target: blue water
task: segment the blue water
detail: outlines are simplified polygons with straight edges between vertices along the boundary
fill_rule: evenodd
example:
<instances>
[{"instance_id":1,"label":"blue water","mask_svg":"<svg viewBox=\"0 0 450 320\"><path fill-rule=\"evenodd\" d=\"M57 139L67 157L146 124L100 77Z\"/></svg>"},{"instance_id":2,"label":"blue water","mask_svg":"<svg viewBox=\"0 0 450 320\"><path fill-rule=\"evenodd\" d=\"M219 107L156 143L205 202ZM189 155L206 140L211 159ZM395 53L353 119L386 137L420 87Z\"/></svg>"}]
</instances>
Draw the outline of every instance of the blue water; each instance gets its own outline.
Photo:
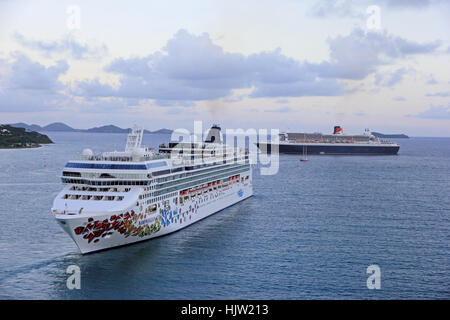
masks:
<instances>
[{"instance_id":1,"label":"blue water","mask_svg":"<svg viewBox=\"0 0 450 320\"><path fill-rule=\"evenodd\" d=\"M261 176L257 167L254 172L254 196L176 233L149 241L83 256L72 241L55 222L50 211L53 199L61 188L59 175L66 161L77 156L87 147L97 152L123 149L126 137L120 134L50 133L55 144L36 149L0 150L0 298L5 299L372 299L411 299L450 298L450 138L414 138L402 141L399 156L310 156L310 162L299 162L299 156L281 155L278 175ZM381 290L369 290L366 286L366 267L376 263L381 269ZM68 265L78 265L81 270L81 290L69 290L66 285ZM169 138L165 135L146 135L143 143L155 147Z\"/></svg>"}]
</instances>

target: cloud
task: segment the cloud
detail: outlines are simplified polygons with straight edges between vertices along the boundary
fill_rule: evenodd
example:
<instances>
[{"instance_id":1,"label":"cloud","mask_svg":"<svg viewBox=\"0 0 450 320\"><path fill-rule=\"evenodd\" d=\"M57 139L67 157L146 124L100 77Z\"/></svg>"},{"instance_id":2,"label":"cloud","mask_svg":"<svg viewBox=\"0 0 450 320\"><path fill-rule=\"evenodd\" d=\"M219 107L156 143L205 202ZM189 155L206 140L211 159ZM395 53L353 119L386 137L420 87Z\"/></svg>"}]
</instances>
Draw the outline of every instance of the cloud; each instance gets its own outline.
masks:
<instances>
[{"instance_id":1,"label":"cloud","mask_svg":"<svg viewBox=\"0 0 450 320\"><path fill-rule=\"evenodd\" d=\"M240 95L236 97L232 97L230 98L224 99L224 102L231 103L238 102L242 101L245 97L244 95Z\"/></svg>"},{"instance_id":2,"label":"cloud","mask_svg":"<svg viewBox=\"0 0 450 320\"><path fill-rule=\"evenodd\" d=\"M341 17L348 17L361 18L365 15L364 11L357 8L354 4L352 0L321 0L316 2L311 6L309 10L309 14L315 17L320 18L326 18L332 16Z\"/></svg>"},{"instance_id":3,"label":"cloud","mask_svg":"<svg viewBox=\"0 0 450 320\"><path fill-rule=\"evenodd\" d=\"M304 96L337 95L342 92L340 84L334 79L320 79L316 71L312 70L309 65L283 55L280 49L272 51L253 54L246 56L239 53L227 53L219 46L213 43L208 34L204 33L198 36L191 34L184 30L179 30L161 51L142 57L135 57L127 59L121 58L116 59L105 67L105 71L116 74L120 76L120 84L116 89L97 80L85 81L78 84L75 91L80 96L109 96L148 99L153 99L160 105L174 105L169 101L190 101L211 100L230 96L234 89L254 88L250 97L277 97L288 96L299 97Z\"/></svg>"},{"instance_id":4,"label":"cloud","mask_svg":"<svg viewBox=\"0 0 450 320\"><path fill-rule=\"evenodd\" d=\"M375 76L375 83L377 86L388 87L392 87L401 82L406 74L410 71L405 68L399 68L393 72L385 74L376 73Z\"/></svg>"},{"instance_id":5,"label":"cloud","mask_svg":"<svg viewBox=\"0 0 450 320\"><path fill-rule=\"evenodd\" d=\"M438 92L436 93L428 93L424 96L433 97L448 97L450 96L450 92Z\"/></svg>"},{"instance_id":6,"label":"cloud","mask_svg":"<svg viewBox=\"0 0 450 320\"><path fill-rule=\"evenodd\" d=\"M11 69L7 78L0 79L0 85L8 83L2 92L2 106L6 105L6 98L13 98L12 90L32 107L30 90L38 90L41 95L38 105L50 107L69 103L73 106L92 110L125 108L131 106L138 106L141 101L149 100L162 107L192 107L199 101L215 100L221 98L229 102L240 101L246 97L253 98L280 98L278 102L290 97L337 96L357 92L357 88L349 90L345 86L345 79L361 80L371 74L376 74L377 84L381 86L393 86L401 81L408 70L401 67L391 73L381 74L377 71L380 66L395 63L399 59L418 54L427 54L435 51L441 42L418 43L383 32L366 32L360 29L356 29L349 34L329 39L330 59L319 63L312 63L292 58L283 54L280 48L248 55L225 52L223 48L213 42L207 33L196 35L180 29L166 44L161 50L144 56L125 58L117 58L104 67L105 72L119 76L118 84L113 86L96 79L88 79L72 83L70 88L59 81L59 76L66 73L69 66L63 59L48 67L18 54L15 63L6 65ZM46 52L69 52L78 57L88 57L91 51L88 47L72 50L65 41L53 41L45 45L38 41L28 41L18 33L16 37L25 44ZM245 89L245 94L236 97L234 90Z\"/></svg>"},{"instance_id":7,"label":"cloud","mask_svg":"<svg viewBox=\"0 0 450 320\"><path fill-rule=\"evenodd\" d=\"M320 79L318 80L313 80L309 82L305 81L306 82L299 81L291 83L275 84L260 84L249 96L253 98L274 97L293 97L316 96L335 96L343 94L343 90L339 84L335 79Z\"/></svg>"},{"instance_id":8,"label":"cloud","mask_svg":"<svg viewBox=\"0 0 450 320\"><path fill-rule=\"evenodd\" d=\"M310 68L316 71L320 77L360 80L372 73L375 72L378 66L389 64L400 58L406 58L413 55L422 54L429 54L435 52L442 42L435 41L424 43L419 43L396 36L391 35L386 32L365 31L361 29L356 29L346 36L338 36L328 40L330 51L330 61L326 61L318 64L309 64Z\"/></svg>"},{"instance_id":9,"label":"cloud","mask_svg":"<svg viewBox=\"0 0 450 320\"><path fill-rule=\"evenodd\" d=\"M47 66L32 60L27 56L19 52L15 52L9 59L0 59L0 112L37 112L44 111L81 110L84 112L110 112L138 103L131 99L111 97L75 97L70 94L69 86L60 81L60 77L68 72L69 66L65 60L56 61L53 65Z\"/></svg>"},{"instance_id":10,"label":"cloud","mask_svg":"<svg viewBox=\"0 0 450 320\"><path fill-rule=\"evenodd\" d=\"M428 79L426 83L430 85L438 84L438 81L435 80L437 79L435 79L433 74L429 74Z\"/></svg>"},{"instance_id":11,"label":"cloud","mask_svg":"<svg viewBox=\"0 0 450 320\"><path fill-rule=\"evenodd\" d=\"M293 111L292 108L288 107L283 107L281 108L275 109L265 110L265 112L272 112L285 113Z\"/></svg>"},{"instance_id":12,"label":"cloud","mask_svg":"<svg viewBox=\"0 0 450 320\"><path fill-rule=\"evenodd\" d=\"M317 18L326 18L330 17L345 18L355 18L362 19L368 16L366 10L368 6L375 5L387 8L388 9L395 10L414 9L418 10L427 8L433 5L443 4L447 4L448 0L357 0L316 0L309 9L309 14Z\"/></svg>"},{"instance_id":13,"label":"cloud","mask_svg":"<svg viewBox=\"0 0 450 320\"><path fill-rule=\"evenodd\" d=\"M445 3L446 0L379 0L380 3L392 8L405 9L403 8L421 9L437 4Z\"/></svg>"},{"instance_id":14,"label":"cloud","mask_svg":"<svg viewBox=\"0 0 450 320\"><path fill-rule=\"evenodd\" d=\"M66 61L62 60L51 66L47 67L37 62L33 61L23 54L15 53L12 61L0 60L1 79L0 80L0 111L5 112L15 112L30 111L51 110L55 108L55 101L61 101L67 98L61 91L66 87L59 79L60 75L65 74L69 67Z\"/></svg>"},{"instance_id":15,"label":"cloud","mask_svg":"<svg viewBox=\"0 0 450 320\"><path fill-rule=\"evenodd\" d=\"M166 107L167 106L171 107L173 106L190 107L194 107L197 105L193 102L191 101L187 101L181 100L183 101L171 100L156 100L155 103L160 106Z\"/></svg>"},{"instance_id":16,"label":"cloud","mask_svg":"<svg viewBox=\"0 0 450 320\"><path fill-rule=\"evenodd\" d=\"M183 111L183 109L179 108L172 108L168 110L164 113L166 114L169 115L177 115L182 113Z\"/></svg>"},{"instance_id":17,"label":"cloud","mask_svg":"<svg viewBox=\"0 0 450 320\"><path fill-rule=\"evenodd\" d=\"M395 101L400 101L401 102L406 101L406 98L399 96L395 97L392 99Z\"/></svg>"},{"instance_id":18,"label":"cloud","mask_svg":"<svg viewBox=\"0 0 450 320\"><path fill-rule=\"evenodd\" d=\"M25 38L21 33L16 33L12 36L19 44L26 48L36 50L42 53L46 56L50 57L57 53L62 53L69 54L73 59L97 58L103 56L108 52L107 48L104 44L97 46L89 45L75 38L75 36L68 34L59 40L51 41L32 40Z\"/></svg>"},{"instance_id":19,"label":"cloud","mask_svg":"<svg viewBox=\"0 0 450 320\"><path fill-rule=\"evenodd\" d=\"M15 60L11 66L11 72L9 76L9 89L41 90L44 91L54 91L62 89L64 86L58 79L60 75L66 73L69 67L66 61L63 60L57 61L55 65L47 67L37 62L34 62L24 55L22 54L15 54Z\"/></svg>"},{"instance_id":20,"label":"cloud","mask_svg":"<svg viewBox=\"0 0 450 320\"><path fill-rule=\"evenodd\" d=\"M379 66L392 63L397 59L419 54L433 53L441 42L418 43L383 32L366 32L360 29L356 29L347 36L339 36L328 40L330 51L330 60L319 63L312 63L301 61L285 56L279 48L272 51L266 51L247 55L226 52L219 46L214 44L207 33L196 36L184 30L179 30L161 50L143 57L118 58L105 67L105 71L120 75L120 85L114 88L97 80L85 81L78 84L75 93L82 96L107 96L155 100L161 106L174 105L171 101L177 101L178 106L190 102L230 97L234 89L252 89L249 98L324 96L332 96L353 93L345 90L341 79L360 80L375 72ZM400 69L382 82L389 87L401 81L406 69Z\"/></svg>"},{"instance_id":21,"label":"cloud","mask_svg":"<svg viewBox=\"0 0 450 320\"><path fill-rule=\"evenodd\" d=\"M450 105L446 106L432 106L428 109L418 114L414 115L409 115L412 117L424 118L429 119L434 119L449 120L450 118Z\"/></svg>"}]
</instances>

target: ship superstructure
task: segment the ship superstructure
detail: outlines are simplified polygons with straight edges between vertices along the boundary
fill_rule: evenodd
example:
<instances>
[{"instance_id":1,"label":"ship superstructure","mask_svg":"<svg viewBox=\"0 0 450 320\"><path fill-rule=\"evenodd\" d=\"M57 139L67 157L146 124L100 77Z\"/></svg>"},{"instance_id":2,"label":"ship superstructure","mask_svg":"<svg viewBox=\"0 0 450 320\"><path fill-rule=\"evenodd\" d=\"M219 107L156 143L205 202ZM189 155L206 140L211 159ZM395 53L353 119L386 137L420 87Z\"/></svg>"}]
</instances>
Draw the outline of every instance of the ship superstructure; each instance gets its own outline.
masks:
<instances>
[{"instance_id":1,"label":"ship superstructure","mask_svg":"<svg viewBox=\"0 0 450 320\"><path fill-rule=\"evenodd\" d=\"M217 140L184 144L176 144L162 152L156 152L149 148L141 147L143 129L134 127L127 140L125 152L105 152L97 156L89 149L83 150L83 159L69 161L64 168L61 177L64 187L54 201L52 211L57 221L76 243L82 253L86 253L149 239L176 231L251 196L252 192L252 173L247 151L228 146ZM210 129L217 133L217 128L220 137L220 127Z\"/></svg>"}]
</instances>

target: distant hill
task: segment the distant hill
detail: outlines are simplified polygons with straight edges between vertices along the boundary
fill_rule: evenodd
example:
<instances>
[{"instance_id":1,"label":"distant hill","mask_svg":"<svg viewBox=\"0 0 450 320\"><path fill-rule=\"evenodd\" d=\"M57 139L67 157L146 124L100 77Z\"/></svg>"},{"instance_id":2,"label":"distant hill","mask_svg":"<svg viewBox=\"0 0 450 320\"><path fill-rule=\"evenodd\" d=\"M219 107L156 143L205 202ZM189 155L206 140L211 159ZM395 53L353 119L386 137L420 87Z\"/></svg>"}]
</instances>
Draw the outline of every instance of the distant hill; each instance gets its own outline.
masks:
<instances>
[{"instance_id":1,"label":"distant hill","mask_svg":"<svg viewBox=\"0 0 450 320\"><path fill-rule=\"evenodd\" d=\"M384 134L376 132L372 132L373 135L380 138L396 138L394 139L406 138L406 139L410 137L404 134Z\"/></svg>"},{"instance_id":2,"label":"distant hill","mask_svg":"<svg viewBox=\"0 0 450 320\"><path fill-rule=\"evenodd\" d=\"M76 129L69 126L60 122L56 122L42 127L35 124L29 125L25 123L14 123L9 125L13 127L23 128L29 131L52 132L79 132L102 133L128 133L132 130L129 128L124 129L113 125L107 125L86 129ZM151 134L172 134L173 130L163 128L155 131L144 130L144 133Z\"/></svg>"},{"instance_id":3,"label":"distant hill","mask_svg":"<svg viewBox=\"0 0 450 320\"><path fill-rule=\"evenodd\" d=\"M53 143L49 137L43 134L33 131L29 131L23 128L15 127L8 125L0 125L0 148L29 148L38 147L42 144L48 144Z\"/></svg>"},{"instance_id":4,"label":"distant hill","mask_svg":"<svg viewBox=\"0 0 450 320\"><path fill-rule=\"evenodd\" d=\"M162 128L164 129L160 129L149 133L156 134L172 134L173 130Z\"/></svg>"},{"instance_id":5,"label":"distant hill","mask_svg":"<svg viewBox=\"0 0 450 320\"><path fill-rule=\"evenodd\" d=\"M56 123L52 123L46 126L42 127L42 131L59 131L70 132L79 131L63 123L57 122Z\"/></svg>"},{"instance_id":6,"label":"distant hill","mask_svg":"<svg viewBox=\"0 0 450 320\"><path fill-rule=\"evenodd\" d=\"M106 125L104 126L91 128L86 130L80 130L82 131L98 133L129 133L130 131L130 129L123 129L113 125Z\"/></svg>"}]
</instances>

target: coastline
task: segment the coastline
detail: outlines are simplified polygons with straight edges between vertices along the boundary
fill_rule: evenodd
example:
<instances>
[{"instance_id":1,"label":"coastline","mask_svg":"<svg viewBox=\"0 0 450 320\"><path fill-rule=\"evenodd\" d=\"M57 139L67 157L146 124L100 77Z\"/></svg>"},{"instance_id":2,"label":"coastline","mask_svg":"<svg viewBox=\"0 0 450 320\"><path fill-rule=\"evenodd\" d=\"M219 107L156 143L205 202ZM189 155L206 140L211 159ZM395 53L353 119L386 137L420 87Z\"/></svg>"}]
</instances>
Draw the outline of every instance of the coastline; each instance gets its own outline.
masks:
<instances>
[{"instance_id":1,"label":"coastline","mask_svg":"<svg viewBox=\"0 0 450 320\"><path fill-rule=\"evenodd\" d=\"M49 145L50 143L48 144L41 144L29 146L10 146L8 147L0 146L0 150L6 150L23 149L36 149L42 147L44 146L42 145Z\"/></svg>"}]
</instances>

